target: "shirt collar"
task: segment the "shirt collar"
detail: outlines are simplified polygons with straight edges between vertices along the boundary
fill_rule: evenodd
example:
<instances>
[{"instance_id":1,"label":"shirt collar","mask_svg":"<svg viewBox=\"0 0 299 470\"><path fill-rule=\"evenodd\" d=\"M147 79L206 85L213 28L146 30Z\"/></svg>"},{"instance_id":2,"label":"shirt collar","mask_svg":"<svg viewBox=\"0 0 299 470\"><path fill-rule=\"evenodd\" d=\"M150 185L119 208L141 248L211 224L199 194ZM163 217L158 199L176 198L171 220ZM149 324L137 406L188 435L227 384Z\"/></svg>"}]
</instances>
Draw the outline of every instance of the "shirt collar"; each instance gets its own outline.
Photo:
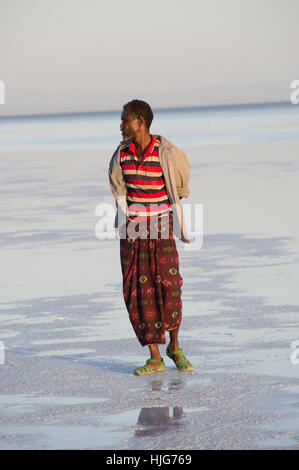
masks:
<instances>
[{"instance_id":1,"label":"shirt collar","mask_svg":"<svg viewBox=\"0 0 299 470\"><path fill-rule=\"evenodd\" d=\"M150 134L151 138L151 141L144 155L144 157L151 154L153 151L154 146L156 142L155 136ZM133 153L134 157L135 155L135 144L133 140L132 141L129 147L129 151Z\"/></svg>"}]
</instances>

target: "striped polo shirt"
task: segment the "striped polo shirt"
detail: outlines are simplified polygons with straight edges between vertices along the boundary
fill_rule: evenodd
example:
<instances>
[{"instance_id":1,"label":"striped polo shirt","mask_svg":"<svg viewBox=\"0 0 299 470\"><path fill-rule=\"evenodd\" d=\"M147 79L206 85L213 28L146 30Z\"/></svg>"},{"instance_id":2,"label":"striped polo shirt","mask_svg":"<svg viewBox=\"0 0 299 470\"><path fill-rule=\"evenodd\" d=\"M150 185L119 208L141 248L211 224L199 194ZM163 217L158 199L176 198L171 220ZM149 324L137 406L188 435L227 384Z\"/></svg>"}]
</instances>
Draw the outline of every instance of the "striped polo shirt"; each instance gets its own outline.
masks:
<instances>
[{"instance_id":1,"label":"striped polo shirt","mask_svg":"<svg viewBox=\"0 0 299 470\"><path fill-rule=\"evenodd\" d=\"M129 219L138 222L155 218L159 215L165 215L172 212L165 186L165 183L159 157L159 148L160 140L158 136L151 135L151 141L145 151L142 159L139 164L135 151L135 145L133 141L122 149L120 155L120 162L123 172L127 188L127 200L129 215Z\"/></svg>"}]
</instances>

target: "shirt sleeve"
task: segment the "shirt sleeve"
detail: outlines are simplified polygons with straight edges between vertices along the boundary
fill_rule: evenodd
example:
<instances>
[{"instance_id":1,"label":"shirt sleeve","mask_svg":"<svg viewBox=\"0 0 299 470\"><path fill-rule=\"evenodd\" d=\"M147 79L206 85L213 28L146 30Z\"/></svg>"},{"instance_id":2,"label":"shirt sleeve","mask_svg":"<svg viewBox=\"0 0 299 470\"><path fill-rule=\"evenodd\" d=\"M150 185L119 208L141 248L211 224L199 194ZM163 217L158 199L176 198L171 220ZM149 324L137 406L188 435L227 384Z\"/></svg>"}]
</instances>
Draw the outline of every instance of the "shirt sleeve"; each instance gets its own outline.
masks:
<instances>
[{"instance_id":1,"label":"shirt sleeve","mask_svg":"<svg viewBox=\"0 0 299 470\"><path fill-rule=\"evenodd\" d=\"M109 165L108 173L109 179L110 188L116 202L119 196L126 196L127 192L126 184L124 178L122 169L119 162L119 145L111 159Z\"/></svg>"},{"instance_id":2,"label":"shirt sleeve","mask_svg":"<svg viewBox=\"0 0 299 470\"><path fill-rule=\"evenodd\" d=\"M180 199L184 197L186 198L189 196L190 192L188 184L190 177L190 165L186 155L183 151L176 147L172 147L172 159L173 163L178 194Z\"/></svg>"}]
</instances>

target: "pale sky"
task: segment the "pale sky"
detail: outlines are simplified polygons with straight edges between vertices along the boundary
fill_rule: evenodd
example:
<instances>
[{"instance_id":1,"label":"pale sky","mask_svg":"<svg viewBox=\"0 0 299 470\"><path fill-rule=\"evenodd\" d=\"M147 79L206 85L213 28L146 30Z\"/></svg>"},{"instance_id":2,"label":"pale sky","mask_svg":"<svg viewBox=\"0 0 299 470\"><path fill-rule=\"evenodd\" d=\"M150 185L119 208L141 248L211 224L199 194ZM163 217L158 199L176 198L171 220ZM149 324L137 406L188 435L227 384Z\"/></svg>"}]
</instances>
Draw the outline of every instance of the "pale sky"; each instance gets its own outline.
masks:
<instances>
[{"instance_id":1,"label":"pale sky","mask_svg":"<svg viewBox=\"0 0 299 470\"><path fill-rule=\"evenodd\" d=\"M0 78L5 84L5 104L0 104L0 115L120 110L125 102L137 98L148 101L153 108L185 106L196 106L279 101L288 101L290 96L290 83L299 78L298 59L299 35L299 0L291 0L72 0L0 0Z\"/></svg>"}]
</instances>

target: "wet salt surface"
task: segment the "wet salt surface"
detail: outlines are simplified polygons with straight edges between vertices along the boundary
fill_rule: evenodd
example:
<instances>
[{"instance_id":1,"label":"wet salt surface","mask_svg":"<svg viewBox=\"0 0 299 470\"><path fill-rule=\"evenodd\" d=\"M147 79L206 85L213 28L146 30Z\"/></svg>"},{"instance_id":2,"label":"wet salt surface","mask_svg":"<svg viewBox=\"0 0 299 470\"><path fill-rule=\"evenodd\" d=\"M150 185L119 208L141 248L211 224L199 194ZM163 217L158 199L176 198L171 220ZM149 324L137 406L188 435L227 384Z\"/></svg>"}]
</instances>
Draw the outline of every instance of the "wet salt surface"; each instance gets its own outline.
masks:
<instances>
[{"instance_id":1,"label":"wet salt surface","mask_svg":"<svg viewBox=\"0 0 299 470\"><path fill-rule=\"evenodd\" d=\"M291 342L299 338L299 297L297 291L299 231L290 212L287 228L277 225L277 206L268 208L266 221L254 219L250 207L258 208L266 203L254 185L263 184L273 201L277 191L284 195L287 206L295 179L294 174L282 169L273 158L273 146L255 146L252 154L267 152L269 161L259 165L253 181L249 178L253 162L246 161L237 169L240 148L246 154L247 145L230 149L229 159L223 161L211 150L200 158L210 164L199 168L202 195L207 195L207 227L202 250L189 252L178 242L180 268L183 278L183 319L180 338L182 347L196 368L193 373L179 373L161 348L167 371L152 376L134 377L133 370L145 362L149 353L139 345L132 330L122 297L118 241L100 241L94 238L94 192L81 193L79 206L71 184L74 177L78 188L94 178L94 170L81 176L83 158L98 171L99 153L76 154L75 167L69 166L70 156L55 154L50 173L59 187L57 193L47 186L41 212L29 183L9 201L5 221L6 233L0 237L7 272L1 276L3 294L0 305L0 339L5 345L5 363L0 365L0 448L62 449L194 449L299 448L299 364L291 364ZM276 154L289 152L290 162L299 153L294 144L284 144ZM228 219L223 221L219 210L219 196L227 201ZM244 209L236 216L235 190ZM27 161L34 169L37 160L30 156ZM15 209L23 216L23 220L13 217ZM15 155L15 166L19 165L22 156ZM70 207L77 207L78 211L67 213ZM63 176L66 168L69 172L68 179ZM190 151L190 159L198 157ZM287 209L280 217L286 219ZM23 172L30 172L30 165Z\"/></svg>"},{"instance_id":2,"label":"wet salt surface","mask_svg":"<svg viewBox=\"0 0 299 470\"><path fill-rule=\"evenodd\" d=\"M230 272L222 268L221 255L216 256L211 248L212 260L209 264L209 253L200 255L204 277L198 276L199 282L195 292L193 274L188 276L188 256L181 263L184 268L184 320L181 332L181 344L195 366L195 371L187 374L179 373L165 354L165 346L160 347L167 366L166 373L145 377L134 377L131 372L147 358L145 349L140 349L131 330L125 311L121 307L121 291L116 288L113 297L110 293L52 298L35 299L20 308L21 317L9 317L9 310L2 309L6 351L6 362L0 368L2 398L0 402L1 426L0 448L52 448L161 449L258 448L297 448L299 435L298 368L290 362L290 342L298 337L297 319L298 305L269 305L269 299L248 295L230 282ZM122 332L123 339L108 339L109 327ZM203 301L196 302L196 295Z\"/></svg>"}]
</instances>

